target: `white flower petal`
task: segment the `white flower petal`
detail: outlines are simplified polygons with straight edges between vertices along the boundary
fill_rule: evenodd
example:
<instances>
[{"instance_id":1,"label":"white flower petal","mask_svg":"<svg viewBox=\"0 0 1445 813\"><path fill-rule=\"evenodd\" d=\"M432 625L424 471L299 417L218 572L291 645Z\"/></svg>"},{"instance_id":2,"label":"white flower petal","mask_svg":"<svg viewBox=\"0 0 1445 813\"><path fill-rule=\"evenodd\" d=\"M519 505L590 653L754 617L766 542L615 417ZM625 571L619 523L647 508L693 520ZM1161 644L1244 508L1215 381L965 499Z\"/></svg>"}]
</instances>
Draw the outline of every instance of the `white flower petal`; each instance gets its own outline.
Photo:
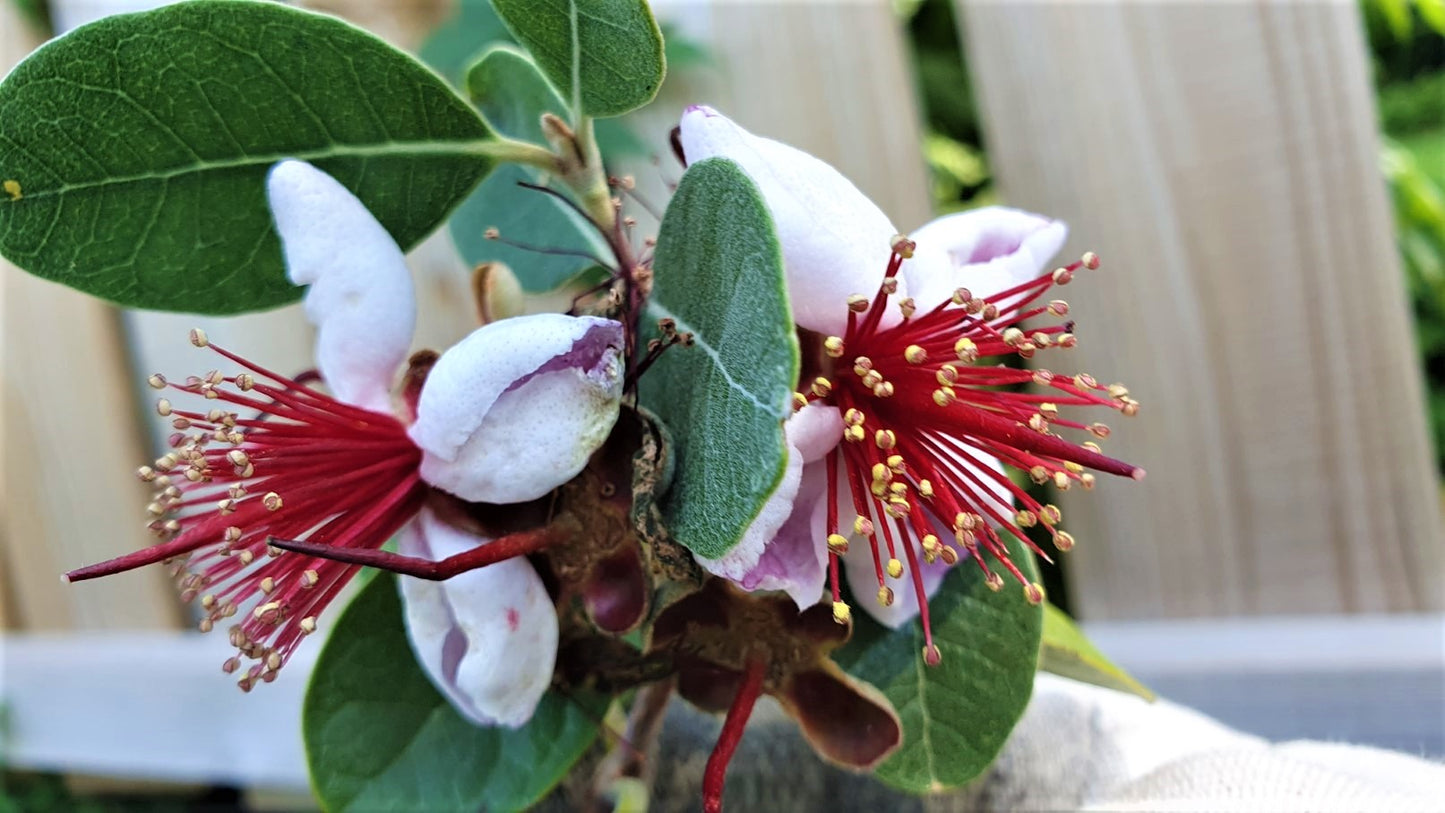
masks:
<instances>
[{"instance_id":1,"label":"white flower petal","mask_svg":"<svg viewBox=\"0 0 1445 813\"><path fill-rule=\"evenodd\" d=\"M558 643L558 617L542 581L526 558L515 558L436 582L408 577L399 578L409 638L426 674L462 715L481 725L521 726L529 719L551 682ZM490 542L442 522L427 508L402 532L399 552L436 561Z\"/></svg>"},{"instance_id":2,"label":"white flower petal","mask_svg":"<svg viewBox=\"0 0 1445 813\"><path fill-rule=\"evenodd\" d=\"M409 349L416 320L414 287L402 253L388 232L344 186L322 171L302 161L286 160L271 169L267 182L268 198L283 249L289 280L298 285L310 285L305 297L305 313L318 330L316 356L319 371L339 400L376 411L390 412L390 394L394 378Z\"/></svg>"},{"instance_id":3,"label":"white flower petal","mask_svg":"<svg viewBox=\"0 0 1445 813\"><path fill-rule=\"evenodd\" d=\"M891 239L897 233L887 216L836 169L807 153L778 142L753 135L710 107L694 106L682 116L680 138L688 163L719 155L736 162L756 183L772 214L783 251L794 318L798 325L821 333L841 335L846 327L846 298L853 293L872 296L878 289L891 254ZM899 297L907 295L901 283Z\"/></svg>"},{"instance_id":4,"label":"white flower petal","mask_svg":"<svg viewBox=\"0 0 1445 813\"><path fill-rule=\"evenodd\" d=\"M908 569L908 559L902 550L897 551L905 567L901 578L894 579L885 574L885 583L893 591L894 599L891 605L885 606L877 600L877 573L871 549L866 540L855 540L850 543L849 552L843 556L844 573L851 591L861 608L880 623L895 630L918 615L919 605L916 586ZM950 567L940 560L930 565L924 561L920 545L910 538L907 543L912 545L920 568L925 594L929 599L937 592ZM886 547L880 547L880 553L886 565L887 555Z\"/></svg>"},{"instance_id":5,"label":"white flower petal","mask_svg":"<svg viewBox=\"0 0 1445 813\"><path fill-rule=\"evenodd\" d=\"M420 474L429 483L470 501L503 504L534 500L575 476L610 433L618 414L622 383L623 327L613 320L557 314L540 314L496 321L480 328L438 358L423 386L410 436L425 453Z\"/></svg>"},{"instance_id":6,"label":"white flower petal","mask_svg":"<svg viewBox=\"0 0 1445 813\"><path fill-rule=\"evenodd\" d=\"M786 441L801 454L804 463L811 463L820 459L842 441L843 423L838 408L819 402L813 402L791 415L785 423Z\"/></svg>"},{"instance_id":7,"label":"white flower petal","mask_svg":"<svg viewBox=\"0 0 1445 813\"><path fill-rule=\"evenodd\" d=\"M758 515L747 528L735 546L721 557L712 559L694 555L697 563L710 573L740 583L757 567L767 545L771 543L778 531L793 512L802 477L803 463L802 455L790 443L784 474L777 488L765 502Z\"/></svg>"},{"instance_id":8,"label":"white flower petal","mask_svg":"<svg viewBox=\"0 0 1445 813\"><path fill-rule=\"evenodd\" d=\"M917 247L913 260L904 266L903 274L919 308L928 309L950 297L958 287L966 287L974 296L985 298L1038 277L1066 239L1067 227L1063 222L1007 207L987 207L937 218L910 235Z\"/></svg>"}]
</instances>

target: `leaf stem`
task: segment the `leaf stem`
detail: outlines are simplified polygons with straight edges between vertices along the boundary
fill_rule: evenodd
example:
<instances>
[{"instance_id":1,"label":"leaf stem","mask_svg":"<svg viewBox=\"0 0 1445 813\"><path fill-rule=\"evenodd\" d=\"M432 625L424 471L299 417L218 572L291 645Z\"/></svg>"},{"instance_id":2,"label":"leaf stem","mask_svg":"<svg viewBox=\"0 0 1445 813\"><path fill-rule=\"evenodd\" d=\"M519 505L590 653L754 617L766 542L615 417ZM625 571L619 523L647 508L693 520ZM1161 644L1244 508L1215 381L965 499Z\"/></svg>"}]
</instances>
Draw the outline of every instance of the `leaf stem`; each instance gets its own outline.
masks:
<instances>
[{"instance_id":1,"label":"leaf stem","mask_svg":"<svg viewBox=\"0 0 1445 813\"><path fill-rule=\"evenodd\" d=\"M560 174L561 168L558 156L541 146L504 137L478 142L476 152L482 155L504 161L535 167L549 173Z\"/></svg>"}]
</instances>

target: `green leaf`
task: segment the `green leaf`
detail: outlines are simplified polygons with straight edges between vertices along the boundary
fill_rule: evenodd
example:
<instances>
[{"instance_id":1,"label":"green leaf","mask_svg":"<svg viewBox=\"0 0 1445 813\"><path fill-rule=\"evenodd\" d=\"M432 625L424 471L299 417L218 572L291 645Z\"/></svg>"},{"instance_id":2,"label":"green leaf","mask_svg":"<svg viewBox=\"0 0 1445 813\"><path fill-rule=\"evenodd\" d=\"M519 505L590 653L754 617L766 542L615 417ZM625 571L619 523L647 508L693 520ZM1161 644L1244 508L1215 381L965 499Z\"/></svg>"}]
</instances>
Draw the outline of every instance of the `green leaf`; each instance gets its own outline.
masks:
<instances>
[{"instance_id":1,"label":"green leaf","mask_svg":"<svg viewBox=\"0 0 1445 813\"><path fill-rule=\"evenodd\" d=\"M506 137L548 145L539 122L544 111L566 119L567 105L528 56L517 48L506 45L495 45L482 54L467 71L466 84L468 94L492 129Z\"/></svg>"},{"instance_id":2,"label":"green leaf","mask_svg":"<svg viewBox=\"0 0 1445 813\"><path fill-rule=\"evenodd\" d=\"M662 34L645 0L494 0L492 4L518 42L528 49L541 69L577 112L596 118L622 115L653 100L666 73Z\"/></svg>"},{"instance_id":3,"label":"green leaf","mask_svg":"<svg viewBox=\"0 0 1445 813\"><path fill-rule=\"evenodd\" d=\"M1062 610L1049 603L1044 606L1042 633L1039 656L1039 669L1090 684L1133 694L1150 701L1156 699L1154 693L1107 659Z\"/></svg>"},{"instance_id":4,"label":"green leaf","mask_svg":"<svg viewBox=\"0 0 1445 813\"><path fill-rule=\"evenodd\" d=\"M878 687L893 705L903 722L904 740L899 750L878 767L875 774L889 785L913 793L935 792L964 785L984 772L991 765L1027 705L1033 687L1042 623L1042 608L1028 603L1020 589L989 590L978 567L966 559L955 566L929 604L934 640L943 658L936 668L923 664L923 627L917 619L892 632L871 619L860 607L854 610L854 638L833 656L847 672ZM1031 554L1017 541L1009 537L1009 552L1028 578L1037 579Z\"/></svg>"},{"instance_id":5,"label":"green leaf","mask_svg":"<svg viewBox=\"0 0 1445 813\"><path fill-rule=\"evenodd\" d=\"M1431 29L1445 37L1445 0L1416 0L1416 7L1421 17Z\"/></svg>"},{"instance_id":6,"label":"green leaf","mask_svg":"<svg viewBox=\"0 0 1445 813\"><path fill-rule=\"evenodd\" d=\"M403 627L401 602L394 576L383 574L370 581L347 607L320 654L304 701L302 725L313 788L326 810L508 811L525 809L546 794L593 743L606 705L595 697L585 698L586 706L553 692L545 696L529 724L518 730L477 727L457 714L436 690L415 662Z\"/></svg>"},{"instance_id":7,"label":"green leaf","mask_svg":"<svg viewBox=\"0 0 1445 813\"><path fill-rule=\"evenodd\" d=\"M458 209L447 225L460 255L470 265L491 261L502 261L511 268L527 292L548 292L598 262L589 255L602 259L610 256L595 229L567 206L551 195L519 187L518 182L541 183L545 180L535 169L514 164L503 164ZM566 254L542 253L486 239L485 231L494 226L505 240L554 251L579 252Z\"/></svg>"},{"instance_id":8,"label":"green leaf","mask_svg":"<svg viewBox=\"0 0 1445 813\"><path fill-rule=\"evenodd\" d=\"M274 306L298 299L302 291L287 281L264 193L264 174L278 160L292 156L311 161L355 192L405 249L429 233L490 170L486 127L473 110L430 71L405 54L341 21L272 3L194 0L149 12L111 17L81 28L41 48L0 84L0 179L8 194L0 195L0 252L29 272L125 305L203 313L231 313Z\"/></svg>"},{"instance_id":9,"label":"green leaf","mask_svg":"<svg viewBox=\"0 0 1445 813\"><path fill-rule=\"evenodd\" d=\"M641 403L662 419L674 437L677 460L673 485L663 506L666 523L677 541L703 557L718 558L733 547L780 482L787 461L782 422L791 412L791 396L798 378L799 352L784 280L781 250L768 209L752 180L732 162L717 157L692 164L684 174L661 223L654 261L654 288L644 328L657 332L651 323L661 316L676 320L677 330L694 333L695 345L669 348L640 381Z\"/></svg>"}]
</instances>

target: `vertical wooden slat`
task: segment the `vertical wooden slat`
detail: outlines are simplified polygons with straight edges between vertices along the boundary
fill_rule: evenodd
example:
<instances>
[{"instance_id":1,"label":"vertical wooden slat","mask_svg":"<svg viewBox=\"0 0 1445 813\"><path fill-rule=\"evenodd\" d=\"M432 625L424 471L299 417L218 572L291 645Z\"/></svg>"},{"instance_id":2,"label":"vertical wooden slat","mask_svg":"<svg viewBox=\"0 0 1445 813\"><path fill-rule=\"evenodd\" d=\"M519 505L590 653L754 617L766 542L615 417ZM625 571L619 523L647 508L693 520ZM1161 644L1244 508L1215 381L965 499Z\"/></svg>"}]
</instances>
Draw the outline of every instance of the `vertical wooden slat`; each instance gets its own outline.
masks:
<instances>
[{"instance_id":1,"label":"vertical wooden slat","mask_svg":"<svg viewBox=\"0 0 1445 813\"><path fill-rule=\"evenodd\" d=\"M900 230L912 230L929 219L930 207L927 178L921 153L920 121L901 26L886 0L865 0L861 2L659 3L659 15L678 24L680 32L699 41L716 59L717 71L694 73L689 102L711 104L754 132L791 144L835 165L886 211ZM671 127L682 110L670 110Z\"/></svg>"},{"instance_id":2,"label":"vertical wooden slat","mask_svg":"<svg viewBox=\"0 0 1445 813\"><path fill-rule=\"evenodd\" d=\"M1088 619L1240 614L1440 610L1442 606L1442 534L1416 356L1377 158L1378 146L1367 61L1356 8L1348 3L1024 4L962 4L965 38L993 163L1004 197L1012 204L1062 217L1074 227L1068 251L1098 250L1106 265L1061 292L1074 304L1082 343L1071 359L1050 358L1044 364L1125 381L1145 405L1139 418L1121 420L1109 450L1150 469L1144 484L1107 483L1092 495L1064 494L1065 521L1081 540L1072 560L1077 605Z\"/></svg>"}]
</instances>

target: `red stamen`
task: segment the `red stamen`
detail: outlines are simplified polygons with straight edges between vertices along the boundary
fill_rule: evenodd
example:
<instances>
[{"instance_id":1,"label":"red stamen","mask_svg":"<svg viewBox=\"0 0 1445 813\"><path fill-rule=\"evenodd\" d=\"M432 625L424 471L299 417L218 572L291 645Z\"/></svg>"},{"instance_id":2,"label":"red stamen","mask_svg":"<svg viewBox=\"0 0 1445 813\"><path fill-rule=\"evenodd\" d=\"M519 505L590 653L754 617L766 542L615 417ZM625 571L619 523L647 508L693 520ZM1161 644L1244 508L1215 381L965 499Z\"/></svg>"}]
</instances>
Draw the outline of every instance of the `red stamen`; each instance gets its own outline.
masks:
<instances>
[{"instance_id":1,"label":"red stamen","mask_svg":"<svg viewBox=\"0 0 1445 813\"><path fill-rule=\"evenodd\" d=\"M516 557L530 554L567 538L566 532L556 526L549 526L539 529L516 533L501 537L471 550L436 561L379 550L336 547L322 543L272 538L270 544L283 550L350 564L367 566L417 578L438 581Z\"/></svg>"},{"instance_id":2,"label":"red stamen","mask_svg":"<svg viewBox=\"0 0 1445 813\"><path fill-rule=\"evenodd\" d=\"M721 813L726 770L743 736L746 723L762 690L766 664L760 659L753 659L748 662L741 684L728 712L717 742L706 765L703 782L703 808L706 813Z\"/></svg>"},{"instance_id":3,"label":"red stamen","mask_svg":"<svg viewBox=\"0 0 1445 813\"><path fill-rule=\"evenodd\" d=\"M137 473L155 485L151 529L166 542L65 574L68 581L81 581L163 561L170 562L184 601L201 598L203 632L223 619L242 614L229 633L241 656L257 661L240 676L241 688L249 690L257 680L270 682L303 638L316 628L317 617L359 569L327 558L287 554L269 544L272 538L301 539L329 550L377 550L417 513L428 489L418 476L421 454L396 418L343 403L300 382L274 373L210 342L194 331L192 341L247 369L247 373L227 377L216 371L173 385L157 374L149 381L154 388L177 390L220 405L207 411L175 409L163 398L156 408L174 424L173 450ZM232 657L222 667L229 673L240 669L241 657ZM255 410L256 416L243 418L231 409Z\"/></svg>"}]
</instances>

